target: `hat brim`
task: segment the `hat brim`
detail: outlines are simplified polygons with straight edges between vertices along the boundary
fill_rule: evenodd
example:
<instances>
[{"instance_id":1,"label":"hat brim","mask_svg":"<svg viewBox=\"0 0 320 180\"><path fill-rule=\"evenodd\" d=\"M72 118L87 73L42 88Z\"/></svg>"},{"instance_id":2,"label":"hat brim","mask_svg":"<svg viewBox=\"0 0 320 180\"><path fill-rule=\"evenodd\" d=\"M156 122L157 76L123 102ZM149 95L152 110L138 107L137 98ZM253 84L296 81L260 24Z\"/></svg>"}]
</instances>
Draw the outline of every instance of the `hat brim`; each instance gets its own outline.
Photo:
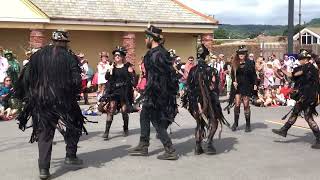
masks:
<instances>
[{"instance_id":1,"label":"hat brim","mask_svg":"<svg viewBox=\"0 0 320 180\"><path fill-rule=\"evenodd\" d=\"M157 34L152 32L148 30L145 30L145 33L148 35L152 36L153 38L162 39L163 39L163 36L161 34Z\"/></svg>"},{"instance_id":2,"label":"hat brim","mask_svg":"<svg viewBox=\"0 0 320 180\"><path fill-rule=\"evenodd\" d=\"M52 39L50 40L55 41L60 42L58 41L63 42L70 42L70 40L60 40Z\"/></svg>"},{"instance_id":3,"label":"hat brim","mask_svg":"<svg viewBox=\"0 0 320 180\"><path fill-rule=\"evenodd\" d=\"M114 55L116 54L114 53L120 53L120 55L125 56L126 56L126 53L122 52L124 51L115 50L111 53Z\"/></svg>"},{"instance_id":4,"label":"hat brim","mask_svg":"<svg viewBox=\"0 0 320 180\"><path fill-rule=\"evenodd\" d=\"M248 50L237 50L236 53L239 54L247 54L248 52Z\"/></svg>"},{"instance_id":5,"label":"hat brim","mask_svg":"<svg viewBox=\"0 0 320 180\"><path fill-rule=\"evenodd\" d=\"M5 55L3 56L11 54L12 55L14 54L12 52L8 52L3 54Z\"/></svg>"}]
</instances>

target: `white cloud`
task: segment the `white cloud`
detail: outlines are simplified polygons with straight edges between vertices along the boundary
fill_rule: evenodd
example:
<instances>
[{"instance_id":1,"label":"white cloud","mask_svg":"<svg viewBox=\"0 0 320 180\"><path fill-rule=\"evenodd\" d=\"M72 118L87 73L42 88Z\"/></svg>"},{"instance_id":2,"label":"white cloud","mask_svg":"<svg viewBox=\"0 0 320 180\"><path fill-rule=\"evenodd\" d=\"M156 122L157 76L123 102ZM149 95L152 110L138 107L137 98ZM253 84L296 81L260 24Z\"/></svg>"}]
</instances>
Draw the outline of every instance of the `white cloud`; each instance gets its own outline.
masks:
<instances>
[{"instance_id":1,"label":"white cloud","mask_svg":"<svg viewBox=\"0 0 320 180\"><path fill-rule=\"evenodd\" d=\"M206 14L216 15L214 17L224 24L287 24L288 8L288 0L178 0L193 8ZM302 0L302 22L309 21L313 18L320 18L320 0ZM296 24L298 21L298 11L299 1L297 0L295 2L295 18Z\"/></svg>"}]
</instances>

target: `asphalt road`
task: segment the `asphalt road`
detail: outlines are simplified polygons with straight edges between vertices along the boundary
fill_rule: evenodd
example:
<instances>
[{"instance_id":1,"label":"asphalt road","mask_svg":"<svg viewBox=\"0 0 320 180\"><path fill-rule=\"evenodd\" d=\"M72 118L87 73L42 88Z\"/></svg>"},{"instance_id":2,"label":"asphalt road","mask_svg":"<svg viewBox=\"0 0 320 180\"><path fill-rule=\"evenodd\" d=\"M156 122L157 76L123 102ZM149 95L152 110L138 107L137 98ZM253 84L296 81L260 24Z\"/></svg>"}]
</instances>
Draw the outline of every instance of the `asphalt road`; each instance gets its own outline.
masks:
<instances>
[{"instance_id":1,"label":"asphalt road","mask_svg":"<svg viewBox=\"0 0 320 180\"><path fill-rule=\"evenodd\" d=\"M223 127L221 140L216 134L214 141L218 154L211 156L206 155L194 156L194 134L195 122L186 110L181 109L176 121L180 126L172 125L173 134L171 136L180 158L178 161L160 161L155 157L164 151L153 130L149 149L150 157L136 157L128 156L127 149L137 145L139 138L139 113L130 114L130 136L125 138L121 136L122 132L122 124L121 115L117 115L111 128L111 140L105 141L101 138L105 124L105 115L88 118L92 120L98 120L99 124L87 124L89 135L82 135L77 155L85 161L84 166L72 167L64 165L65 145L62 137L57 131L53 148L51 167L52 179L59 180L166 180L180 179L185 180L211 180L216 179L231 180L235 179L240 180L316 180L320 179L319 165L320 161L320 150L311 149L310 146L314 139L312 132L308 129L295 127L290 130L287 138L279 137L271 133L271 128L279 128L279 119L289 110L285 107L273 108L252 108L252 133L244 133L244 118L242 109L240 120L240 130L235 132ZM25 132L19 130L15 121L0 122L0 161L1 165L0 172L2 180L31 180L38 179L38 172L37 159L38 153L37 144L28 143L31 132L31 128ZM233 115L226 115L228 120L233 123Z\"/></svg>"}]
</instances>

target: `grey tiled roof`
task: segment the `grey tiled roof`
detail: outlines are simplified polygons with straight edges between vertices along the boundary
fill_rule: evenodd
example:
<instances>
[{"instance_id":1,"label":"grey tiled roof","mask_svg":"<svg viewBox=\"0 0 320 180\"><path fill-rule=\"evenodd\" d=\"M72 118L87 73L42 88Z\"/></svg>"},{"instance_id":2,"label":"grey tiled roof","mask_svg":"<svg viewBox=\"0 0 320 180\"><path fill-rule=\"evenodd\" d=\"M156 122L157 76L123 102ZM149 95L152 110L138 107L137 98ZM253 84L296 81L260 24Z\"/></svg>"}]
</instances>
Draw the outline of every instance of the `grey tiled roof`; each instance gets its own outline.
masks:
<instances>
[{"instance_id":1,"label":"grey tiled roof","mask_svg":"<svg viewBox=\"0 0 320 180\"><path fill-rule=\"evenodd\" d=\"M37 7L51 18L62 19L96 20L97 21L123 21L146 22L185 23L216 24L218 21L200 14L189 9L175 0L29 0Z\"/></svg>"},{"instance_id":2,"label":"grey tiled roof","mask_svg":"<svg viewBox=\"0 0 320 180\"><path fill-rule=\"evenodd\" d=\"M320 27L308 27L306 28L313 32L319 35L320 37Z\"/></svg>"}]
</instances>

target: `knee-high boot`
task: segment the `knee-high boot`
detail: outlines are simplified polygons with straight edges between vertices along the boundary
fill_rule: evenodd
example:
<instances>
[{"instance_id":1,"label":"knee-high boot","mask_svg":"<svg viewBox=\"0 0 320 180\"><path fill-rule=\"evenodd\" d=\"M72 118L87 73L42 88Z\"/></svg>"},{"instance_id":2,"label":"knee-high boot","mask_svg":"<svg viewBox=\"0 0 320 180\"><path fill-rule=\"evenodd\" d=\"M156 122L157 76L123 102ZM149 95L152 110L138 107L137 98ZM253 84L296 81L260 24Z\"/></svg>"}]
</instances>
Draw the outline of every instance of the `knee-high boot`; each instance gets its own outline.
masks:
<instances>
[{"instance_id":1,"label":"knee-high boot","mask_svg":"<svg viewBox=\"0 0 320 180\"><path fill-rule=\"evenodd\" d=\"M251 132L251 121L250 123L251 114L250 110L247 112L245 112L246 125L245 132Z\"/></svg>"},{"instance_id":2,"label":"knee-high boot","mask_svg":"<svg viewBox=\"0 0 320 180\"><path fill-rule=\"evenodd\" d=\"M110 139L109 138L109 132L112 122L113 121L106 121L106 124L105 131L102 137L106 140Z\"/></svg>"},{"instance_id":3,"label":"knee-high boot","mask_svg":"<svg viewBox=\"0 0 320 180\"><path fill-rule=\"evenodd\" d=\"M237 127L238 127L239 119L240 111L240 107L234 107L234 123L231 128L233 130L231 131L236 131Z\"/></svg>"},{"instance_id":4,"label":"knee-high boot","mask_svg":"<svg viewBox=\"0 0 320 180\"><path fill-rule=\"evenodd\" d=\"M122 113L123 123L124 123L123 128L123 136L126 137L129 135L128 125L129 123L129 115L126 113Z\"/></svg>"}]
</instances>

